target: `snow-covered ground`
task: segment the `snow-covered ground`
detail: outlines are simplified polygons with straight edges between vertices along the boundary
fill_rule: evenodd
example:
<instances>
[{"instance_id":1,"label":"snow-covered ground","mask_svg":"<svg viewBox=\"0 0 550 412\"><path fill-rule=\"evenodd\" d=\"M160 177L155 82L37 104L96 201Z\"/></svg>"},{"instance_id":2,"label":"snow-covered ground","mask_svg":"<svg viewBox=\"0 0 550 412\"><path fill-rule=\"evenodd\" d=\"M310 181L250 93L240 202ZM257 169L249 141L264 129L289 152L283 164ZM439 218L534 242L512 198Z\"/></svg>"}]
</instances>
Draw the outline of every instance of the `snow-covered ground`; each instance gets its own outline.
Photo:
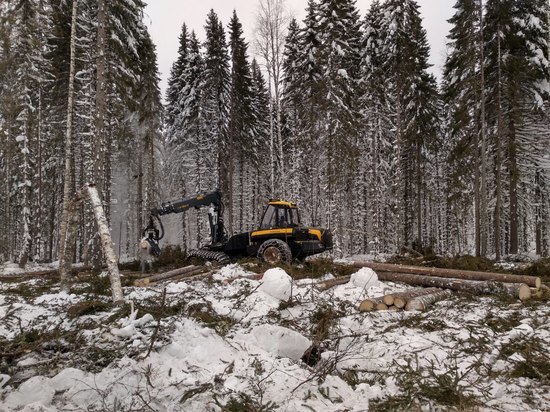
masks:
<instances>
[{"instance_id":1,"label":"snow-covered ground","mask_svg":"<svg viewBox=\"0 0 550 412\"><path fill-rule=\"evenodd\" d=\"M379 282L371 269L362 269L346 284L322 292L313 287L321 278L293 280L279 267L265 272L261 280L247 279L252 273L236 263L221 268L210 278L144 288L125 287L125 298L132 303L120 308L109 307L109 295L96 295L98 285L79 284L74 294L61 293L53 279L35 279L0 282L0 411L78 411L82 410L101 411L151 410L158 411L351 411L450 408L507 411L550 411L549 360L550 337L549 306L544 300L525 304L486 297L455 296L423 313L391 312L358 313L357 306L365 298L408 288L403 285Z\"/></svg>"}]
</instances>

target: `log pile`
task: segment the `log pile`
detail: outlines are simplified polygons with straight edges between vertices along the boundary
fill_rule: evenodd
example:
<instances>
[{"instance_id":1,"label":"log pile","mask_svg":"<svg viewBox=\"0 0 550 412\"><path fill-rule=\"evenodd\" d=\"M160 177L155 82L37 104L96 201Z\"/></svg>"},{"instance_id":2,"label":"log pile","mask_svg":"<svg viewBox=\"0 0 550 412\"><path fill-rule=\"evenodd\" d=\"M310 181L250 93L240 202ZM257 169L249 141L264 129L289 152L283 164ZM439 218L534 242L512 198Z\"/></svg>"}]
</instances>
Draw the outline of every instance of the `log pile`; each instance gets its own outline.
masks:
<instances>
[{"instance_id":1,"label":"log pile","mask_svg":"<svg viewBox=\"0 0 550 412\"><path fill-rule=\"evenodd\" d=\"M391 294L363 300L359 306L359 312L365 312L377 310L400 310L404 309L408 311L411 310L425 310L431 304L449 297L451 293L450 291L431 287L433 288L418 288L398 293Z\"/></svg>"},{"instance_id":2,"label":"log pile","mask_svg":"<svg viewBox=\"0 0 550 412\"><path fill-rule=\"evenodd\" d=\"M359 306L359 311L388 310L424 310L435 302L449 297L452 291L461 291L479 295L489 294L502 295L523 301L529 299L543 288L540 277L487 272L483 272L399 265L380 263L358 261L351 263L355 268L367 267L377 271L378 280L409 284L409 285L422 287L399 293L388 294L374 298L364 300ZM324 290L349 282L351 276L345 276L317 283L317 289Z\"/></svg>"}]
</instances>

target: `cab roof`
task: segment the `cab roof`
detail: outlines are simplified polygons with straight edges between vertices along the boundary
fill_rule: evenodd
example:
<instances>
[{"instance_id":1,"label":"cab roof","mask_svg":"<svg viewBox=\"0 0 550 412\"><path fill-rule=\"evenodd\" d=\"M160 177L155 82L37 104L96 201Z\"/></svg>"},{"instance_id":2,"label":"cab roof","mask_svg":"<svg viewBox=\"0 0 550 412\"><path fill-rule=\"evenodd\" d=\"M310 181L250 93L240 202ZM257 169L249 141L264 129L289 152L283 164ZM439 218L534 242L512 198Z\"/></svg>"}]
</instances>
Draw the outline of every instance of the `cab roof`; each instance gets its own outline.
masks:
<instances>
[{"instance_id":1,"label":"cab roof","mask_svg":"<svg viewBox=\"0 0 550 412\"><path fill-rule=\"evenodd\" d=\"M297 206L295 203L287 201L279 200L269 200L268 203L268 205L272 205L277 206L291 208L297 208Z\"/></svg>"}]
</instances>

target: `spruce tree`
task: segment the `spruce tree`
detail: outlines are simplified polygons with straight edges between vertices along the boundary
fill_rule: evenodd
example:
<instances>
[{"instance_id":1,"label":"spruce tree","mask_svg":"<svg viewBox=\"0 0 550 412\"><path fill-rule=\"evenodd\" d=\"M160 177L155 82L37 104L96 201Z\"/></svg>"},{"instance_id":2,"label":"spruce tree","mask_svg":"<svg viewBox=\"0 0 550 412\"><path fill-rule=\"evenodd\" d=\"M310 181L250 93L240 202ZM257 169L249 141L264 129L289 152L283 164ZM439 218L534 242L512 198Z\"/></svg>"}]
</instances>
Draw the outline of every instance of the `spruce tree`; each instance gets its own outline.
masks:
<instances>
[{"instance_id":1,"label":"spruce tree","mask_svg":"<svg viewBox=\"0 0 550 412\"><path fill-rule=\"evenodd\" d=\"M214 149L210 155L207 164L215 179L215 186L220 188L224 195L224 200L227 200L229 185L229 163L226 156L229 148L228 139L228 109L230 77L229 59L224 29L215 12L211 10L208 15L205 28L206 36L204 57L205 69L203 75L204 81L203 108L206 128L205 133L205 138L212 143Z\"/></svg>"},{"instance_id":2,"label":"spruce tree","mask_svg":"<svg viewBox=\"0 0 550 412\"><path fill-rule=\"evenodd\" d=\"M401 237L398 242L403 245L422 249L423 241L423 214L421 204L427 186L423 177L423 170L430 160L430 152L436 147L438 114L436 81L428 72L429 47L421 21L418 4L412 0L390 0L383 5L381 27L384 51L388 58L383 64L383 70L388 73L387 90L394 106L392 119L396 132L399 195L397 199L400 219Z\"/></svg>"},{"instance_id":3,"label":"spruce tree","mask_svg":"<svg viewBox=\"0 0 550 412\"><path fill-rule=\"evenodd\" d=\"M244 220L243 213L245 202L245 189L243 185L243 177L247 156L252 150L251 126L252 122L251 113L251 90L252 82L247 53L248 47L243 38L242 26L234 10L229 26L231 65L231 77L229 97L228 146L228 183L229 229L233 230L233 220L237 221L235 227L241 230ZM238 197L238 202L234 197Z\"/></svg>"}]
</instances>

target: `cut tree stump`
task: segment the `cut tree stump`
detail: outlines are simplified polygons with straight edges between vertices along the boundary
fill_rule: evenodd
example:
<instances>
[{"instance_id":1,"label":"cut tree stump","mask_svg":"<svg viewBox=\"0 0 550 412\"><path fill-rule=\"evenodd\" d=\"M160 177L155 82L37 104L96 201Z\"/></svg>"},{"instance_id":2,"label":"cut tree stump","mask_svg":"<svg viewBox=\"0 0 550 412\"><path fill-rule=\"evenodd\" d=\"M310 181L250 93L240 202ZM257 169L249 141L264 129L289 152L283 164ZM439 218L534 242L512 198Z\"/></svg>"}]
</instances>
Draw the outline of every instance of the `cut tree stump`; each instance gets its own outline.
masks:
<instances>
[{"instance_id":1,"label":"cut tree stump","mask_svg":"<svg viewBox=\"0 0 550 412\"><path fill-rule=\"evenodd\" d=\"M491 272L485 272L438 268L391 264L360 261L354 261L351 266L358 267L367 267L375 270L380 278L380 272L404 273L411 274L417 274L427 276L435 276L443 278L450 278L481 281L495 281L505 283L522 283L532 287L541 288L541 278L533 276L507 274Z\"/></svg>"},{"instance_id":2,"label":"cut tree stump","mask_svg":"<svg viewBox=\"0 0 550 412\"><path fill-rule=\"evenodd\" d=\"M378 275L379 280L405 283L410 285L441 288L468 292L478 294L491 294L504 295L523 300L531 298L531 291L528 285L521 283L505 283L493 281L481 281L447 278L414 274L397 273L387 272L380 272Z\"/></svg>"},{"instance_id":3,"label":"cut tree stump","mask_svg":"<svg viewBox=\"0 0 550 412\"><path fill-rule=\"evenodd\" d=\"M415 297L408 301L405 307L405 311L425 311L429 306L438 301L443 300L449 298L453 293L449 290L437 290L437 291L427 294L420 296Z\"/></svg>"}]
</instances>

